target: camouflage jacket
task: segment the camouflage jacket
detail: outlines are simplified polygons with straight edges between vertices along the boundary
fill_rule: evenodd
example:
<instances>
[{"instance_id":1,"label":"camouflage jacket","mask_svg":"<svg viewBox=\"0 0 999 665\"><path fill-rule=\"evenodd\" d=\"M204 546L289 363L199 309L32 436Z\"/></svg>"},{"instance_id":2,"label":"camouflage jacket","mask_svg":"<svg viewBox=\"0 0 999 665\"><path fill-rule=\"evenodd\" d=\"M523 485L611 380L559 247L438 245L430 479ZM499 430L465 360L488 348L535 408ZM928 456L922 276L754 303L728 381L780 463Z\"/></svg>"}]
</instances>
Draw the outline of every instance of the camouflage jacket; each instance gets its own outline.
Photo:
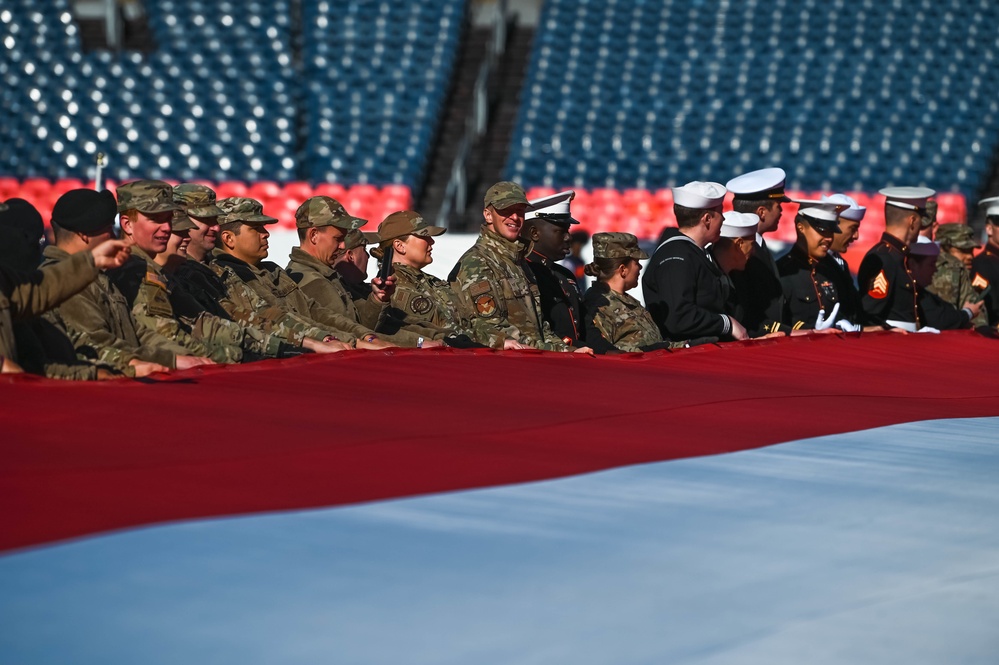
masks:
<instances>
[{"instance_id":1,"label":"camouflage jacket","mask_svg":"<svg viewBox=\"0 0 999 665\"><path fill-rule=\"evenodd\" d=\"M223 268L228 268L263 300L270 305L291 313L339 340L348 343L354 343L358 337L353 332L361 329L359 324L325 308L302 292L290 275L274 263L265 261L254 266L220 250L215 250L212 255L211 267L219 275Z\"/></svg>"},{"instance_id":2,"label":"camouflage jacket","mask_svg":"<svg viewBox=\"0 0 999 665\"><path fill-rule=\"evenodd\" d=\"M239 362L242 358L243 331L233 323L208 314L180 287L166 276L150 256L138 247L132 246L132 256L125 265L108 274L130 304L133 317L138 327L148 329L173 340L186 349L188 354L208 357L218 362L229 363Z\"/></svg>"},{"instance_id":3,"label":"camouflage jacket","mask_svg":"<svg viewBox=\"0 0 999 665\"><path fill-rule=\"evenodd\" d=\"M966 302L979 303L982 299L972 285L972 276L959 259L943 250L937 258L936 269L931 284L926 289L960 310ZM972 321L972 326L976 327L988 325L987 313L984 308Z\"/></svg>"},{"instance_id":4,"label":"camouflage jacket","mask_svg":"<svg viewBox=\"0 0 999 665\"><path fill-rule=\"evenodd\" d=\"M176 356L190 353L185 347L151 329L138 327L133 318L128 303L124 296L105 274L101 272L96 280L79 293L60 305L58 313L70 334L78 353L89 359L123 369L134 358L158 363L171 368L176 367ZM43 252L43 265L55 264L69 259L71 255L57 247L50 245Z\"/></svg>"},{"instance_id":5,"label":"camouflage jacket","mask_svg":"<svg viewBox=\"0 0 999 665\"><path fill-rule=\"evenodd\" d=\"M41 316L25 321L14 322L15 337L20 358L21 367L27 372L55 379L80 380L94 380L98 378L98 369L104 369L123 374L135 375L131 367L128 372L91 361L78 354L71 338L72 334L58 316L58 309L52 309Z\"/></svg>"},{"instance_id":6,"label":"camouflage jacket","mask_svg":"<svg viewBox=\"0 0 999 665\"><path fill-rule=\"evenodd\" d=\"M356 337L362 337L374 333L380 321L382 309L381 304L376 300L378 314L375 318L375 325L370 327L361 321L361 313L356 304L365 302L365 300L354 300L350 290L343 282L336 270L296 246L291 251L291 259L288 263L287 272L296 283L303 293L326 309L339 315L353 323L355 327L348 330ZM431 335L420 335L404 330L398 330L390 334L380 332L379 336L401 346L416 346L420 336L427 337ZM374 300L371 295L367 300Z\"/></svg>"},{"instance_id":7,"label":"camouflage jacket","mask_svg":"<svg viewBox=\"0 0 999 665\"><path fill-rule=\"evenodd\" d=\"M96 278L99 272L94 264L93 257L89 252L83 252L58 265L48 266L32 273L23 274L0 266L0 355L19 362L13 322L19 320L24 320L37 316L59 304L80 291Z\"/></svg>"},{"instance_id":8,"label":"camouflage jacket","mask_svg":"<svg viewBox=\"0 0 999 665\"><path fill-rule=\"evenodd\" d=\"M447 282L415 268L399 263L394 263L393 268L397 281L387 313L385 327L390 330L396 328L414 331L429 330L445 335L472 335L471 323L464 317L458 299Z\"/></svg>"},{"instance_id":9,"label":"camouflage jacket","mask_svg":"<svg viewBox=\"0 0 999 665\"><path fill-rule=\"evenodd\" d=\"M475 245L463 254L448 278L460 304L461 316L470 320L473 340L500 349L507 337L542 350L566 351L569 347L553 333L548 323L542 318L539 289L527 276L522 256L523 246L518 242L507 241L484 224Z\"/></svg>"},{"instance_id":10,"label":"camouflage jacket","mask_svg":"<svg viewBox=\"0 0 999 665\"><path fill-rule=\"evenodd\" d=\"M586 336L585 343L599 353L614 350L629 352L637 352L671 347L670 343L664 341L654 319L638 300L627 294L618 293L602 282L597 282L586 291L583 300L583 307ZM675 346L684 346L679 341Z\"/></svg>"}]
</instances>

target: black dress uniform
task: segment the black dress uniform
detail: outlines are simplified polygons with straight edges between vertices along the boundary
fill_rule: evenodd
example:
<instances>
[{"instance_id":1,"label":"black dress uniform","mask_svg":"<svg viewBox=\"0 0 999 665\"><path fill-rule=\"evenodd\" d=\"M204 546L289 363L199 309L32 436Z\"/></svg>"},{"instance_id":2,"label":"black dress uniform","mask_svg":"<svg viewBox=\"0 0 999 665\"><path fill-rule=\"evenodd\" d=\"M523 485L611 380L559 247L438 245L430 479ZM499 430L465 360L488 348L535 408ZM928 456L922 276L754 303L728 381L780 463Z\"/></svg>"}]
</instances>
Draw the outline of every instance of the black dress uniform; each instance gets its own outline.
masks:
<instances>
[{"instance_id":1,"label":"black dress uniform","mask_svg":"<svg viewBox=\"0 0 999 665\"><path fill-rule=\"evenodd\" d=\"M737 319L744 325L751 336L757 336L768 333L779 332L789 333L791 329L783 320L786 302L776 262L765 242L754 242L754 252L747 262L744 270L732 272L731 281L738 295L738 299L744 315L744 319Z\"/></svg>"},{"instance_id":2,"label":"black dress uniform","mask_svg":"<svg viewBox=\"0 0 999 665\"><path fill-rule=\"evenodd\" d=\"M729 282L722 271L696 243L678 230L672 229L664 243L654 252L641 281L646 306L666 340L677 341L699 338L722 338L731 334L731 321L725 310L730 294Z\"/></svg>"},{"instance_id":3,"label":"black dress uniform","mask_svg":"<svg viewBox=\"0 0 999 665\"><path fill-rule=\"evenodd\" d=\"M537 285L540 293L542 315L557 336L561 337L566 344L579 347L585 335L580 294L572 272L536 251L531 251L525 258L530 273Z\"/></svg>"},{"instance_id":4,"label":"black dress uniform","mask_svg":"<svg viewBox=\"0 0 999 665\"><path fill-rule=\"evenodd\" d=\"M890 234L883 233L881 240L866 253L858 272L858 283L861 295L861 305L865 314L878 324L887 325L888 320L913 324L917 328L922 325L919 314L917 285L907 264L908 246Z\"/></svg>"},{"instance_id":5,"label":"black dress uniform","mask_svg":"<svg viewBox=\"0 0 999 665\"><path fill-rule=\"evenodd\" d=\"M831 281L835 286L840 305L838 319L844 319L852 323L860 325L866 325L872 322L862 310L860 295L855 284L847 262L830 250L827 256L820 260L818 270Z\"/></svg>"},{"instance_id":6,"label":"black dress uniform","mask_svg":"<svg viewBox=\"0 0 999 665\"><path fill-rule=\"evenodd\" d=\"M782 320L794 330L814 328L820 311L824 311L828 317L840 299L836 284L832 278L824 273L822 263L811 258L796 244L790 252L777 262L784 299L784 304Z\"/></svg>"},{"instance_id":7,"label":"black dress uniform","mask_svg":"<svg viewBox=\"0 0 999 665\"><path fill-rule=\"evenodd\" d=\"M981 294L987 289L984 298L985 305L987 312L989 326L999 325L999 247L990 242L973 260L973 273L972 286Z\"/></svg>"},{"instance_id":8,"label":"black dress uniform","mask_svg":"<svg viewBox=\"0 0 999 665\"><path fill-rule=\"evenodd\" d=\"M935 294L919 287L917 299L921 324L940 330L950 330L971 328L971 315L967 310L959 309L952 304L942 299Z\"/></svg>"}]
</instances>

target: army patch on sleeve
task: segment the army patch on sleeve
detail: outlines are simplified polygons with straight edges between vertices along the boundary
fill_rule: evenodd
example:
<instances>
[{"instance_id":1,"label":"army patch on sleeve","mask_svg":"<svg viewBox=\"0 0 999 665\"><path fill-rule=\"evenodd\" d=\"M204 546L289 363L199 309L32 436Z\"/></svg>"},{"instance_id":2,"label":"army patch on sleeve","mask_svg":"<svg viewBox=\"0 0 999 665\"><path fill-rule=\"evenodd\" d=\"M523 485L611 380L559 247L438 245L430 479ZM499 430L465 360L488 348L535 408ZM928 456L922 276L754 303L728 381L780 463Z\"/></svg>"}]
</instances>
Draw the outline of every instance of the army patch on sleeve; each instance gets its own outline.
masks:
<instances>
[{"instance_id":1,"label":"army patch on sleeve","mask_svg":"<svg viewBox=\"0 0 999 665\"><path fill-rule=\"evenodd\" d=\"M474 302L478 314L484 317L488 317L495 313L497 308L496 303L492 295L488 293L477 296Z\"/></svg>"},{"instance_id":2,"label":"army patch on sleeve","mask_svg":"<svg viewBox=\"0 0 999 665\"><path fill-rule=\"evenodd\" d=\"M868 293L869 296L876 299L883 299L887 296L888 290L888 281L883 270L881 270L875 278L872 283Z\"/></svg>"},{"instance_id":3,"label":"army patch on sleeve","mask_svg":"<svg viewBox=\"0 0 999 665\"><path fill-rule=\"evenodd\" d=\"M972 282L972 287L980 292L989 287L989 280L985 278L982 274L976 273Z\"/></svg>"},{"instance_id":4,"label":"army patch on sleeve","mask_svg":"<svg viewBox=\"0 0 999 665\"><path fill-rule=\"evenodd\" d=\"M431 311L432 307L432 303L429 298L422 296L418 296L410 301L409 306L412 312L419 315L424 315Z\"/></svg>"},{"instance_id":5,"label":"army patch on sleeve","mask_svg":"<svg viewBox=\"0 0 999 665\"><path fill-rule=\"evenodd\" d=\"M491 286L489 282L484 280L485 281L480 281L473 284L469 287L469 295L474 298L474 297L482 294L487 293L491 290Z\"/></svg>"},{"instance_id":6,"label":"army patch on sleeve","mask_svg":"<svg viewBox=\"0 0 999 665\"><path fill-rule=\"evenodd\" d=\"M167 284L159 274L152 270L147 270L145 277L145 282L155 285L159 287L164 290L167 290Z\"/></svg>"}]
</instances>

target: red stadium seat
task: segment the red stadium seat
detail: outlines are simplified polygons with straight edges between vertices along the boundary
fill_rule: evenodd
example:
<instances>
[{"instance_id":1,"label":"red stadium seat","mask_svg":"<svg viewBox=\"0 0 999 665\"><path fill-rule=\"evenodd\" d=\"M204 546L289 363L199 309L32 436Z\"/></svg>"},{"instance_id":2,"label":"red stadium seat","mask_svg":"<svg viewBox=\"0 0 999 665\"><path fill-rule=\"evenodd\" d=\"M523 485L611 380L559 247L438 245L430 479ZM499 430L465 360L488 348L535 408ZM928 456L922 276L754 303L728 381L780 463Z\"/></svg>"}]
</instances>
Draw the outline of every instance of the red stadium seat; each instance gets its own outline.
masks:
<instances>
[{"instance_id":1,"label":"red stadium seat","mask_svg":"<svg viewBox=\"0 0 999 665\"><path fill-rule=\"evenodd\" d=\"M236 181L228 181L218 183L215 188L217 198L220 199L235 197L243 197L248 196L248 188L244 183Z\"/></svg>"},{"instance_id":2,"label":"red stadium seat","mask_svg":"<svg viewBox=\"0 0 999 665\"><path fill-rule=\"evenodd\" d=\"M400 210L412 208L412 193L409 187L405 185L395 184L390 184L383 187L381 192L382 196L389 200L397 201L402 203L402 207L395 209Z\"/></svg>"},{"instance_id":3,"label":"red stadium seat","mask_svg":"<svg viewBox=\"0 0 999 665\"><path fill-rule=\"evenodd\" d=\"M10 177L0 177L0 201L4 201L10 198L16 198L21 188L21 184L18 179Z\"/></svg>"},{"instance_id":4,"label":"red stadium seat","mask_svg":"<svg viewBox=\"0 0 999 665\"><path fill-rule=\"evenodd\" d=\"M347 190L341 183L319 183L314 190L314 195L318 195L327 196L342 202Z\"/></svg>"},{"instance_id":5,"label":"red stadium seat","mask_svg":"<svg viewBox=\"0 0 999 665\"><path fill-rule=\"evenodd\" d=\"M251 184L249 187L247 196L262 201L265 199L270 199L282 196L282 188L277 183L269 181L262 181Z\"/></svg>"},{"instance_id":6,"label":"red stadium seat","mask_svg":"<svg viewBox=\"0 0 999 665\"><path fill-rule=\"evenodd\" d=\"M290 182L284 185L283 192L284 196L296 201L299 205L306 200L314 195L314 188L309 184L305 182Z\"/></svg>"}]
</instances>

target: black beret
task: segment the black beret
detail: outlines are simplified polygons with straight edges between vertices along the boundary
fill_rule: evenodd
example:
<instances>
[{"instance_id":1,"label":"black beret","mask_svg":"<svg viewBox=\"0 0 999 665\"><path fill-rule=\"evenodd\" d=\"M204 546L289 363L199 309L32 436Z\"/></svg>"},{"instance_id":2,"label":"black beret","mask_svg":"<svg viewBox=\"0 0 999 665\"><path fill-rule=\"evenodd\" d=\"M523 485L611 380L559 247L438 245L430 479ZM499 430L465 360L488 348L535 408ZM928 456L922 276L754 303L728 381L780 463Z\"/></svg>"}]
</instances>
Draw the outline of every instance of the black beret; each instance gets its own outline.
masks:
<instances>
[{"instance_id":1,"label":"black beret","mask_svg":"<svg viewBox=\"0 0 999 665\"><path fill-rule=\"evenodd\" d=\"M117 213L117 203L113 194L108 190L98 192L87 189L75 189L66 192L57 201L52 212L52 222L65 230L87 234L92 234L104 229L113 224Z\"/></svg>"},{"instance_id":2,"label":"black beret","mask_svg":"<svg viewBox=\"0 0 999 665\"><path fill-rule=\"evenodd\" d=\"M44 225L41 215L33 205L24 199L12 198L5 202L5 208L0 213L0 223L9 230L16 230L32 241L37 242L44 232Z\"/></svg>"}]
</instances>

